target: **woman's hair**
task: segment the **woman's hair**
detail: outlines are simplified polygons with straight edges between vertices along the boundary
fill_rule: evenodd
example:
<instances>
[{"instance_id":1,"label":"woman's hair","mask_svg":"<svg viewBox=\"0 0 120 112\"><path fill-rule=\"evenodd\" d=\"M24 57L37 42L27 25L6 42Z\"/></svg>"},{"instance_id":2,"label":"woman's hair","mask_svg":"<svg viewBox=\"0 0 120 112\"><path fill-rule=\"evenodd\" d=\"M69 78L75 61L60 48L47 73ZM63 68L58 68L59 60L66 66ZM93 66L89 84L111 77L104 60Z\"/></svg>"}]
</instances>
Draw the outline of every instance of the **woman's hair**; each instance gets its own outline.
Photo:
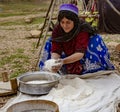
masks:
<instances>
[{"instance_id":1,"label":"woman's hair","mask_svg":"<svg viewBox=\"0 0 120 112\"><path fill-rule=\"evenodd\" d=\"M63 10L59 12L58 19L59 24L60 22L64 17L68 19L73 21L75 25L79 22L79 18L78 15L77 15L74 13L70 11L64 10Z\"/></svg>"}]
</instances>

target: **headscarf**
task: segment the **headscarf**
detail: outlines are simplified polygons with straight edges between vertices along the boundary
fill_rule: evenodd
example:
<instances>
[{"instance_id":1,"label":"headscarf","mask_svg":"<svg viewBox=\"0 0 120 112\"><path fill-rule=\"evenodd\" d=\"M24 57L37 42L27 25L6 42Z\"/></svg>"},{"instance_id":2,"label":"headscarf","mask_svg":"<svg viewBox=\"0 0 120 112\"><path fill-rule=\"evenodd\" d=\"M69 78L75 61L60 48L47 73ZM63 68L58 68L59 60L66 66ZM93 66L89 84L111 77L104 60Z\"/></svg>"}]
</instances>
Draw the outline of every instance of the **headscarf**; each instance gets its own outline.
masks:
<instances>
[{"instance_id":1,"label":"headscarf","mask_svg":"<svg viewBox=\"0 0 120 112\"><path fill-rule=\"evenodd\" d=\"M68 3L66 8L65 6L67 5L62 5L60 8L60 10L58 16L58 23L55 28L58 27L56 31L53 31L53 35L51 36L53 36L52 41L61 42L67 42L76 37L79 33L83 31L86 32L87 32L91 35L95 34L95 32L93 28L92 29L91 25L84 21L85 20L79 19L78 14L78 10L77 10L75 5L72 5L72 9L71 10L71 5L70 3L70 7ZM60 25L60 22L64 17L68 19L73 21L74 23L74 27L70 32L66 33L62 28Z\"/></svg>"}]
</instances>

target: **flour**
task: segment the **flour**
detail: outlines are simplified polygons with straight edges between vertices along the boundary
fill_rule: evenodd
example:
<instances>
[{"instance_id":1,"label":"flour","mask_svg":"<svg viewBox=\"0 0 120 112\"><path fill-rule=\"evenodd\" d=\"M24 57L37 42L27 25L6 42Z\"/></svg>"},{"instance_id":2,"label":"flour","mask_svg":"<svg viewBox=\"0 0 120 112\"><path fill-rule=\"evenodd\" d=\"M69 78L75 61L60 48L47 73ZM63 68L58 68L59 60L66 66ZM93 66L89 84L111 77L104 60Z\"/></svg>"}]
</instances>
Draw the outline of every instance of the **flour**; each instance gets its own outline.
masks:
<instances>
[{"instance_id":1,"label":"flour","mask_svg":"<svg viewBox=\"0 0 120 112\"><path fill-rule=\"evenodd\" d=\"M46 80L32 80L34 81L29 81L25 83L27 84L44 84L49 82Z\"/></svg>"},{"instance_id":2,"label":"flour","mask_svg":"<svg viewBox=\"0 0 120 112\"><path fill-rule=\"evenodd\" d=\"M45 64L44 68L50 71L52 71L52 67L55 63L56 60L54 59L49 59L51 60L47 60L45 63Z\"/></svg>"},{"instance_id":3,"label":"flour","mask_svg":"<svg viewBox=\"0 0 120 112\"><path fill-rule=\"evenodd\" d=\"M52 67L55 66L61 65L61 63L60 62L56 62L58 61L54 59L50 59L46 61L45 64L44 69L46 69L50 71L52 71Z\"/></svg>"},{"instance_id":4,"label":"flour","mask_svg":"<svg viewBox=\"0 0 120 112\"><path fill-rule=\"evenodd\" d=\"M52 89L53 90L49 93L55 98L70 99L75 100L79 100L85 98L90 95L94 92L92 88L92 86L87 85L87 83L83 80L79 78L74 78L76 79L65 79L60 81L60 85L59 83L57 90L56 88Z\"/></svg>"}]
</instances>

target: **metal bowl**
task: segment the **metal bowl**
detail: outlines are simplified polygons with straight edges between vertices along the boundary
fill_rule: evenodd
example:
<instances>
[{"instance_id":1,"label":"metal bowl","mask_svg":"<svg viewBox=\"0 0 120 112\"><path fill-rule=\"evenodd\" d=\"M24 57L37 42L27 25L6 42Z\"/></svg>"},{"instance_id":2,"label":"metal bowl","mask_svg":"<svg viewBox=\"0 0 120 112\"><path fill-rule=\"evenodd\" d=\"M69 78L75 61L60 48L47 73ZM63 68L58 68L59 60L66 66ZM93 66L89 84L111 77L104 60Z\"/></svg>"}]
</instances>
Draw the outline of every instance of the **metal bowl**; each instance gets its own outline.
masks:
<instances>
[{"instance_id":1,"label":"metal bowl","mask_svg":"<svg viewBox=\"0 0 120 112\"><path fill-rule=\"evenodd\" d=\"M21 75L17 78L19 86L18 85L18 89L20 92L32 95L41 95L49 93L49 92L52 88L57 86L61 77L60 78L59 74L55 73L40 71L35 71L37 72L28 72L26 73Z\"/></svg>"},{"instance_id":2,"label":"metal bowl","mask_svg":"<svg viewBox=\"0 0 120 112\"><path fill-rule=\"evenodd\" d=\"M23 101L12 105L9 107L8 107L6 112L59 112L59 108L57 104L54 102L47 100L26 100L28 101Z\"/></svg>"}]
</instances>

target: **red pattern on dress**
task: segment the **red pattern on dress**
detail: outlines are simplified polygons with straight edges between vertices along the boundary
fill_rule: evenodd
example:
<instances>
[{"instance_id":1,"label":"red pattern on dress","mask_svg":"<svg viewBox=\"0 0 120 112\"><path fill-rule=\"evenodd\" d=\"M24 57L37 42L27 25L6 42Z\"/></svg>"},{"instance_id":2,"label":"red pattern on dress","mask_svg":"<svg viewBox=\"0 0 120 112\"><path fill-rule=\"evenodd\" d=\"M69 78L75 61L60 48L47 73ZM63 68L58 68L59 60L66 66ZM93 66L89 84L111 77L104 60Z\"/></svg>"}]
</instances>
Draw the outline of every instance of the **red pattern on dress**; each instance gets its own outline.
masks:
<instances>
[{"instance_id":1,"label":"red pattern on dress","mask_svg":"<svg viewBox=\"0 0 120 112\"><path fill-rule=\"evenodd\" d=\"M52 47L51 51L57 53L61 55L63 51L65 53L66 57L71 55L76 52L80 52L84 53L87 49L88 44L89 40L89 34L86 32L80 32L78 35L69 41L67 42L57 42L53 41L52 43ZM70 74L81 74L82 70L82 64L81 66L80 61L76 61L76 62L68 64L66 64L67 73ZM57 32L58 29L56 29L53 31L52 38L57 38L57 34L58 30ZM59 33L58 35L60 35Z\"/></svg>"}]
</instances>

